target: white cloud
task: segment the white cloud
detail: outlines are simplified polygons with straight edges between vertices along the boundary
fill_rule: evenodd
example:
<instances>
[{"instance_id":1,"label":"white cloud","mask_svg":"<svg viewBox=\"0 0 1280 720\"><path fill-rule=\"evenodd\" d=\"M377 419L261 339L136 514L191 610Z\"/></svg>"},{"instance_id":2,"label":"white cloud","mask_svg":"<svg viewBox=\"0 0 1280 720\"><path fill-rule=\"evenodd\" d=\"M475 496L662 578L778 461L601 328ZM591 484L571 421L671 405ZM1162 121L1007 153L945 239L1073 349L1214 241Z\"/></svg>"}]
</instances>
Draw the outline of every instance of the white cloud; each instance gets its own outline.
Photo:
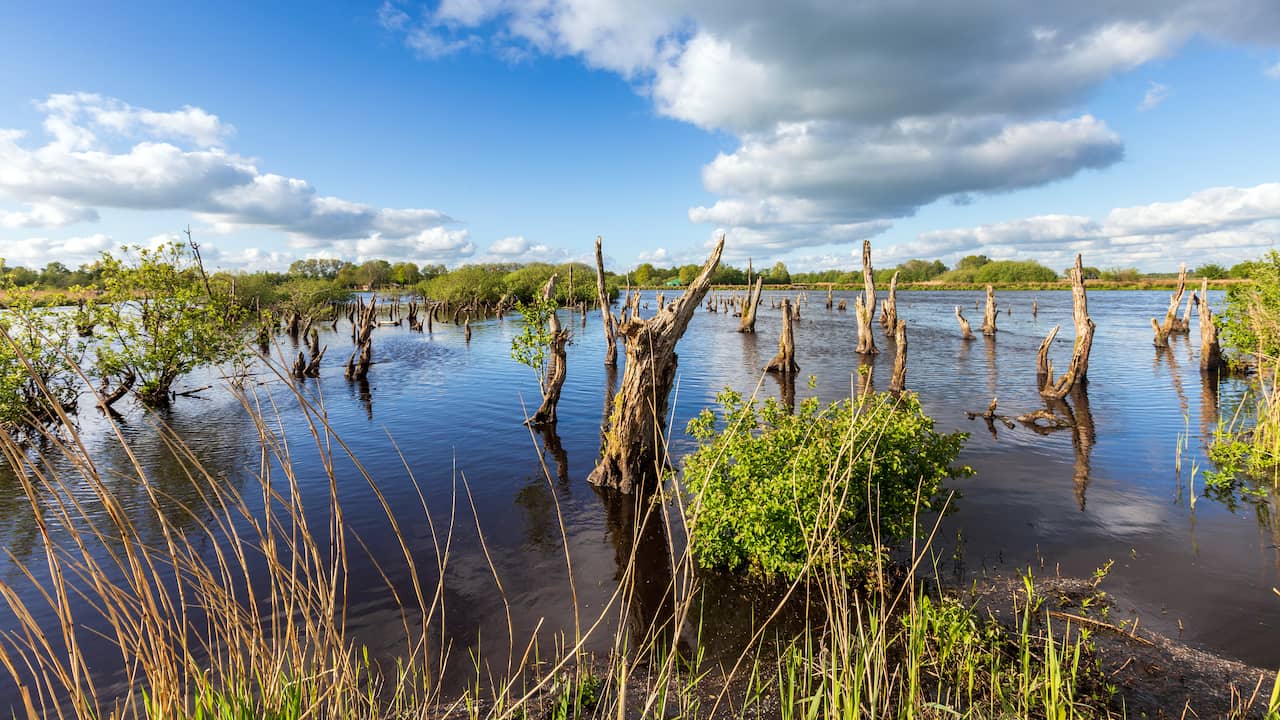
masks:
<instances>
[{"instance_id":1,"label":"white cloud","mask_svg":"<svg viewBox=\"0 0 1280 720\"><path fill-rule=\"evenodd\" d=\"M953 261L964 255L979 253L995 258L1036 259L1056 269L1066 266L1078 251L1084 254L1086 263L1094 266L1137 265L1150 270L1167 270L1184 260L1197 263L1214 262L1230 264L1259 255L1265 249L1274 246L1280 234L1280 182L1246 188L1226 187L1202 190L1181 200L1114 209L1101 221L1082 216L1042 215L1013 221L922 233L912 242L886 246L876 251L882 262L897 262L915 257Z\"/></svg>"},{"instance_id":2,"label":"white cloud","mask_svg":"<svg viewBox=\"0 0 1280 720\"><path fill-rule=\"evenodd\" d=\"M496 255L518 255L525 252L529 247L529 242L522 236L510 236L499 239L489 246L489 253Z\"/></svg>"},{"instance_id":3,"label":"white cloud","mask_svg":"<svg viewBox=\"0 0 1280 720\"><path fill-rule=\"evenodd\" d=\"M1264 71L1264 74L1269 77L1275 79L1280 79L1280 62L1277 62L1275 65L1271 66Z\"/></svg>"},{"instance_id":4,"label":"white cloud","mask_svg":"<svg viewBox=\"0 0 1280 720\"><path fill-rule=\"evenodd\" d=\"M22 131L0 129L0 194L29 204L28 211L0 211L0 227L56 227L98 219L97 207L143 210L182 210L194 213L217 234L248 228L262 228L284 232L293 247L320 251L326 248L363 257L382 252L385 257L450 262L475 253L466 231L440 210L417 208L384 208L321 194L306 180L260 171L256 162L218 146L232 128L205 110L188 106L174 112L157 112L91 93L52 95L35 106L45 113L43 127L50 140L44 145L33 144ZM118 148L121 138L137 142Z\"/></svg>"},{"instance_id":5,"label":"white cloud","mask_svg":"<svg viewBox=\"0 0 1280 720\"><path fill-rule=\"evenodd\" d=\"M0 256L10 266L23 265L34 268L39 268L51 261L59 261L69 267L73 268L96 259L101 252L111 248L113 244L111 238L103 233L88 236L54 239L43 237L35 237L18 240L0 240Z\"/></svg>"},{"instance_id":6,"label":"white cloud","mask_svg":"<svg viewBox=\"0 0 1280 720\"><path fill-rule=\"evenodd\" d=\"M1138 106L1138 110L1143 111L1148 111L1157 107L1165 101L1171 94L1171 90L1166 85L1152 81Z\"/></svg>"}]
</instances>

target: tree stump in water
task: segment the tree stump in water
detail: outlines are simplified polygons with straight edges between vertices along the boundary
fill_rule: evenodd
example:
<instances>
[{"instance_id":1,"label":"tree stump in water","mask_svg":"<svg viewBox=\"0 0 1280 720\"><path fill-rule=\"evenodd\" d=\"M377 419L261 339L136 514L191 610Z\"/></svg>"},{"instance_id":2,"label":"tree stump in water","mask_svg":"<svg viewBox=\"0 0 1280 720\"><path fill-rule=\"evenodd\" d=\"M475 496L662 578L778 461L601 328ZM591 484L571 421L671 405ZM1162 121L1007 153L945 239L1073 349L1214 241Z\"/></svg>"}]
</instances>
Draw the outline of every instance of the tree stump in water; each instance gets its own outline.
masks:
<instances>
[{"instance_id":1,"label":"tree stump in water","mask_svg":"<svg viewBox=\"0 0 1280 720\"><path fill-rule=\"evenodd\" d=\"M349 358L345 371L346 377L353 379L362 379L367 376L368 369L371 363L371 332L376 325L377 301L375 295L366 306L361 303L360 310L353 315L352 337L356 347Z\"/></svg>"},{"instance_id":2,"label":"tree stump in water","mask_svg":"<svg viewBox=\"0 0 1280 720\"><path fill-rule=\"evenodd\" d=\"M960 326L963 340L973 340L975 337L971 330L970 322L963 316L961 306L957 305L955 307L955 314Z\"/></svg>"},{"instance_id":3,"label":"tree stump in water","mask_svg":"<svg viewBox=\"0 0 1280 720\"><path fill-rule=\"evenodd\" d=\"M725 240L722 234L699 274L670 309L647 320L632 319L618 328L626 340L626 359L621 386L613 401L598 463L588 478L589 483L629 493L636 487L647 488L661 475L658 466L663 421L678 362L675 349L693 314L710 287L712 274L719 263Z\"/></svg>"},{"instance_id":4,"label":"tree stump in water","mask_svg":"<svg viewBox=\"0 0 1280 720\"><path fill-rule=\"evenodd\" d=\"M1151 320L1154 337L1153 343L1157 347L1168 347L1168 336L1174 332L1178 307L1180 306L1185 291L1186 277L1186 262L1180 265L1179 277L1175 292L1171 295L1170 304L1163 323L1159 323L1155 318Z\"/></svg>"},{"instance_id":5,"label":"tree stump in water","mask_svg":"<svg viewBox=\"0 0 1280 720\"><path fill-rule=\"evenodd\" d=\"M871 331L871 324L875 316L876 301L873 269L871 265L871 245L869 240L864 240L862 252L864 291L863 295L856 299L855 306L856 319L858 327L858 343L856 352L861 355L869 355L878 353Z\"/></svg>"},{"instance_id":6,"label":"tree stump in water","mask_svg":"<svg viewBox=\"0 0 1280 720\"><path fill-rule=\"evenodd\" d=\"M843 298L839 300L837 306L837 310L841 312L847 311L847 300Z\"/></svg>"},{"instance_id":7,"label":"tree stump in water","mask_svg":"<svg viewBox=\"0 0 1280 720\"><path fill-rule=\"evenodd\" d=\"M888 388L891 393L897 394L902 392L905 388L906 365L908 345L906 334L906 324L904 320L896 320L894 336L896 347L896 352L891 380Z\"/></svg>"},{"instance_id":8,"label":"tree stump in water","mask_svg":"<svg viewBox=\"0 0 1280 720\"><path fill-rule=\"evenodd\" d=\"M557 420L556 409L567 374L566 347L570 332L562 329L557 316L553 313L548 321L551 333L550 360L544 384L542 402L536 413L528 421L531 426L537 427L554 425Z\"/></svg>"},{"instance_id":9,"label":"tree stump in water","mask_svg":"<svg viewBox=\"0 0 1280 720\"><path fill-rule=\"evenodd\" d=\"M782 324L779 341L779 350L777 355L765 366L764 371L786 375L793 374L800 370L794 359L794 351L793 328L794 319L792 306L789 299L783 299L782 304Z\"/></svg>"},{"instance_id":10,"label":"tree stump in water","mask_svg":"<svg viewBox=\"0 0 1280 720\"><path fill-rule=\"evenodd\" d=\"M1083 276L1081 255L1077 254L1075 264L1071 271L1073 310L1073 318L1076 336L1071 359L1067 370L1062 377L1055 379L1052 363L1048 358L1048 350L1059 330L1058 326L1054 327L1042 343L1037 356L1037 375L1041 395L1048 398L1062 399L1077 385L1082 386L1087 382L1087 370L1092 341L1096 325L1088 315L1087 298Z\"/></svg>"},{"instance_id":11,"label":"tree stump in water","mask_svg":"<svg viewBox=\"0 0 1280 720\"><path fill-rule=\"evenodd\" d=\"M981 328L982 333L987 336L993 336L997 333L996 322L996 305L994 297L994 293L992 285L988 284L986 287L986 303L984 313L984 319Z\"/></svg>"},{"instance_id":12,"label":"tree stump in water","mask_svg":"<svg viewBox=\"0 0 1280 720\"><path fill-rule=\"evenodd\" d=\"M833 307L833 285L829 283L828 288L826 303L826 309L831 310Z\"/></svg>"},{"instance_id":13,"label":"tree stump in water","mask_svg":"<svg viewBox=\"0 0 1280 720\"><path fill-rule=\"evenodd\" d=\"M1033 299L1032 312L1033 320L1038 316L1038 298Z\"/></svg>"},{"instance_id":14,"label":"tree stump in water","mask_svg":"<svg viewBox=\"0 0 1280 720\"><path fill-rule=\"evenodd\" d=\"M754 333L757 311L758 306L761 298L763 278L758 277L753 291L749 293L748 299L744 308L738 330L739 333Z\"/></svg>"},{"instance_id":15,"label":"tree stump in water","mask_svg":"<svg viewBox=\"0 0 1280 720\"><path fill-rule=\"evenodd\" d=\"M602 238L597 236L595 246L595 255L597 275L597 300L601 313L606 342L605 366L616 366L617 358L617 349L616 344L617 330L608 297L604 274L602 248Z\"/></svg>"},{"instance_id":16,"label":"tree stump in water","mask_svg":"<svg viewBox=\"0 0 1280 720\"><path fill-rule=\"evenodd\" d=\"M889 287L888 296L882 304L882 309L880 317L881 325L889 332L896 333L897 321L898 317L896 309L896 287L899 275L899 271L895 271L891 279Z\"/></svg>"},{"instance_id":17,"label":"tree stump in water","mask_svg":"<svg viewBox=\"0 0 1280 720\"><path fill-rule=\"evenodd\" d=\"M1197 304L1198 300L1196 292L1193 290L1190 294L1185 305L1184 317L1176 322L1172 332L1175 333L1189 334L1190 322L1193 310L1193 306Z\"/></svg>"},{"instance_id":18,"label":"tree stump in water","mask_svg":"<svg viewBox=\"0 0 1280 720\"><path fill-rule=\"evenodd\" d=\"M1206 277L1202 282L1199 304L1199 328L1201 343L1201 351L1200 366L1202 371L1209 372L1218 372L1225 366L1217 336L1217 331L1213 314L1207 300L1208 282Z\"/></svg>"},{"instance_id":19,"label":"tree stump in water","mask_svg":"<svg viewBox=\"0 0 1280 720\"><path fill-rule=\"evenodd\" d=\"M469 313L464 320L464 340L468 345L471 339L472 333L469 318Z\"/></svg>"}]
</instances>

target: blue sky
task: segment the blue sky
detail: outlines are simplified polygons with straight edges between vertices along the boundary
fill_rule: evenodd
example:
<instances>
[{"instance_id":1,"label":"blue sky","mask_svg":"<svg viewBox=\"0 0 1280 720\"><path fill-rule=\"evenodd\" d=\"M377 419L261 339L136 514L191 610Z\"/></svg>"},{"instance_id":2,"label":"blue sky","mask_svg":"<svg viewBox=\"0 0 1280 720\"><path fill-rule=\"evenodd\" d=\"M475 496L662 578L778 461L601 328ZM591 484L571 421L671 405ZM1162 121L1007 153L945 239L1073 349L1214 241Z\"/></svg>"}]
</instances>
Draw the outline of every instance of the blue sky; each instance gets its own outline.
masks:
<instances>
[{"instance_id":1,"label":"blue sky","mask_svg":"<svg viewBox=\"0 0 1280 720\"><path fill-rule=\"evenodd\" d=\"M584 257L599 233L615 266L700 261L710 238L725 231L732 263L786 261L793 270L851 266L862 239L871 237L880 265L919 256L947 260L975 252L1064 266L1077 250L1092 265L1167 270L1180 262L1233 262L1266 252L1280 233L1280 4L1269 0L1133 2L1120 13L1099 1L1043 8L1010 0L840 4L702 0L680 3L609 0L445 0L431 3L235 4L211 5L48 3L0 6L0 253L10 264L81 263L110 246L154 241L191 225L217 263L228 268L282 267L296 257L386 258L448 263Z\"/></svg>"}]
</instances>

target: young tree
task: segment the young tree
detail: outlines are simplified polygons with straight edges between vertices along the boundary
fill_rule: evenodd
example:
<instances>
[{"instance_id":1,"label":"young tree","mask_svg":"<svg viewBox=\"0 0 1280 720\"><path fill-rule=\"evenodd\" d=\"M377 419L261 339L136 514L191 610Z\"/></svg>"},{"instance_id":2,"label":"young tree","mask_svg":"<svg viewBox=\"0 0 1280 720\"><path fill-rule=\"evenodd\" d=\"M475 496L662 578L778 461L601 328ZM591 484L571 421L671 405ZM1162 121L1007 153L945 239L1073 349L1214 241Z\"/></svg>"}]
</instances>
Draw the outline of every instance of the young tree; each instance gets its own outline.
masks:
<instances>
[{"instance_id":1,"label":"young tree","mask_svg":"<svg viewBox=\"0 0 1280 720\"><path fill-rule=\"evenodd\" d=\"M167 406L174 381L197 367L228 361L244 349L241 327L241 312L228 289L220 284L207 292L193 255L182 244L174 243L155 249L125 249L122 259L103 253L103 282L105 290L101 307L100 325L105 340L97 349L97 371L103 381L104 400L113 402L131 388L143 403L154 406Z\"/></svg>"},{"instance_id":2,"label":"young tree","mask_svg":"<svg viewBox=\"0 0 1280 720\"><path fill-rule=\"evenodd\" d=\"M69 314L54 309L38 307L29 292L10 286L4 288L5 312L0 324L4 332L0 336L0 428L16 439L28 438L44 426L56 425L74 409L78 395L75 366L83 357L86 343L78 339Z\"/></svg>"}]
</instances>

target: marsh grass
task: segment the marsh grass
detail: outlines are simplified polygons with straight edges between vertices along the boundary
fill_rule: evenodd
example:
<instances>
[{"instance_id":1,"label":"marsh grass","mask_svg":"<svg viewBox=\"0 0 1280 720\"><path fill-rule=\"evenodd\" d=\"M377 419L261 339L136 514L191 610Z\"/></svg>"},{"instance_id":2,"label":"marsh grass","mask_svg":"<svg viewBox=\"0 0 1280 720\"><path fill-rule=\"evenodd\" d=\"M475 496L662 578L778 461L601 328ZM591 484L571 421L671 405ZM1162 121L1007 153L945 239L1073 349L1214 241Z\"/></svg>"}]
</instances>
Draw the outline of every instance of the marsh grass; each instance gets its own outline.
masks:
<instances>
[{"instance_id":1,"label":"marsh grass","mask_svg":"<svg viewBox=\"0 0 1280 720\"><path fill-rule=\"evenodd\" d=\"M300 391L275 362L263 362L283 396L231 384L255 430L258 459L248 482L236 487L199 462L182 440L157 420L155 430L173 454L195 500L166 493L114 422L111 429L130 462L121 470L100 467L69 417L62 432L47 431L40 451L2 435L0 448L36 519L42 551L35 560L8 554L18 580L0 582L0 593L11 617L0 630L0 661L16 686L15 717L215 719L388 718L805 718L1099 717L1107 715L1104 698L1090 687L1088 630L1049 619L1030 580L1014 606L1018 622L1008 629L916 579L936 529L915 536L906 568L888 567L881 558L868 576L850 577L837 540L842 505L852 493L873 494L862 477L833 477L825 506L804 534L810 561L763 614L737 656L709 658L702 639L719 630L702 624L693 555L670 540L699 513L698 498L667 491L635 504L637 532L651 521L668 528L667 619L639 622L637 590L652 569L637 562L637 541L622 560L616 587L602 608L588 616L577 605L573 566L561 506L557 506L575 626L551 630L557 639L547 658L537 637L515 638L509 602L481 531L478 541L506 610L507 656L484 658L443 638L444 593L455 533L468 516L480 525L465 474L457 471L448 511L429 507L407 461L404 468L420 502L414 516L430 530L432 551L415 551L406 537L404 507L394 512L379 485L328 423L321 399ZM349 629L350 567L368 562L384 581L404 645L392 662L375 660ZM399 557L375 556L347 519L338 489L362 482L381 509ZM328 492L306 492L292 462L301 452L319 457ZM452 663L469 667L474 679L466 690L445 696L439 680ZM297 403L305 429L302 440L290 442L277 401ZM875 453L875 437L860 437L840 452ZM781 620L801 612L801 631L788 631ZM406 580L392 581L391 564L403 565ZM588 652L588 646L603 638L608 652ZM147 500L141 508L125 502L138 492Z\"/></svg>"}]
</instances>

